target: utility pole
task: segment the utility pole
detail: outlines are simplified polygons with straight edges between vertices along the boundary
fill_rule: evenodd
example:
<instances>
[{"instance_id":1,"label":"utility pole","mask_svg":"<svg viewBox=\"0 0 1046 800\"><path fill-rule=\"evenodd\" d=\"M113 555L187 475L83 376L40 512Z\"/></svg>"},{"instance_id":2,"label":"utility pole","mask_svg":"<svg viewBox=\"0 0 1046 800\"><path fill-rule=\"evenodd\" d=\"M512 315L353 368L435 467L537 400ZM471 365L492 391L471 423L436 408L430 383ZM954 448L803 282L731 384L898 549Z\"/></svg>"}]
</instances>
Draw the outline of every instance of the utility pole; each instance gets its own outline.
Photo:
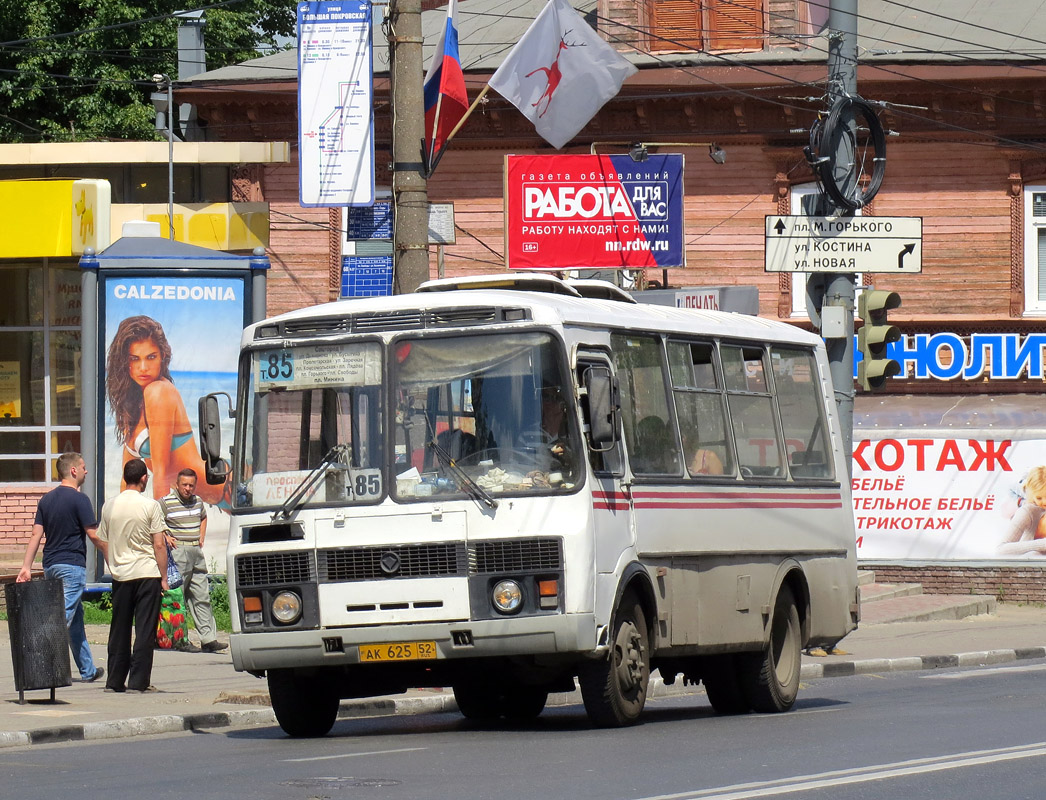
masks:
<instances>
[{"instance_id":1,"label":"utility pole","mask_svg":"<svg viewBox=\"0 0 1046 800\"><path fill-rule=\"evenodd\" d=\"M392 148L392 182L394 221L394 292L399 293L412 292L429 277L428 238L428 205L426 181L421 155L424 136L424 107L422 91L422 51L421 0L391 0L389 8L390 18L390 58L391 94L393 113Z\"/></svg>"},{"instance_id":2,"label":"utility pole","mask_svg":"<svg viewBox=\"0 0 1046 800\"><path fill-rule=\"evenodd\" d=\"M834 306L842 308L843 323L842 337L825 339L848 469L852 472L854 385L853 373L854 345L855 274L850 273L826 273L824 277L823 309ZM835 103L840 97L857 94L857 0L830 0L828 24L830 30L828 64L828 87L830 103ZM839 150L853 146L856 123L851 111L844 122L851 135L839 137ZM837 169L847 168L854 163L854 152L837 152ZM833 209L832 213L841 216L853 216L853 210L834 206L830 197L825 196L824 201Z\"/></svg>"}]
</instances>

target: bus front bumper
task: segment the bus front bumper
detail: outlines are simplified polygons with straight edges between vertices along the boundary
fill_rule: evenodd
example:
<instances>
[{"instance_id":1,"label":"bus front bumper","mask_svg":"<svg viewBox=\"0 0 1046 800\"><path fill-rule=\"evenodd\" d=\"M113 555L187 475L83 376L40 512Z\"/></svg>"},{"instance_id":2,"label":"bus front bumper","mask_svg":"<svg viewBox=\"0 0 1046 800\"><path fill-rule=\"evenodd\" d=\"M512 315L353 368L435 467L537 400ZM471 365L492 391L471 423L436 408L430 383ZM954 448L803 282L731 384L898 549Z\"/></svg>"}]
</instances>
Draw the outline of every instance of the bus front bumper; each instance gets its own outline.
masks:
<instances>
[{"instance_id":1,"label":"bus front bumper","mask_svg":"<svg viewBox=\"0 0 1046 800\"><path fill-rule=\"evenodd\" d=\"M237 671L257 671L282 668L355 665L360 663L359 649L361 645L381 645L417 642L435 642L438 660L462 659L506 656L592 653L596 648L596 622L593 614L562 614L487 620L377 627L234 633L230 638L233 665Z\"/></svg>"}]
</instances>

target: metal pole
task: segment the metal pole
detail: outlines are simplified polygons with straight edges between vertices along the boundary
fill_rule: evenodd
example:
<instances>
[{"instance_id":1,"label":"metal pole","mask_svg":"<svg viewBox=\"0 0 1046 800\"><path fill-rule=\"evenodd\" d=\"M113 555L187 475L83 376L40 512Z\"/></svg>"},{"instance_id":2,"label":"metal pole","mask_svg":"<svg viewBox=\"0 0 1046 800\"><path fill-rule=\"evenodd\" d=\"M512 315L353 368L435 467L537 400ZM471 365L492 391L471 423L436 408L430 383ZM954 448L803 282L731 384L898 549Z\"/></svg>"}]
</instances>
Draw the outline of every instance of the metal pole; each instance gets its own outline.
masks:
<instances>
[{"instance_id":1,"label":"metal pole","mask_svg":"<svg viewBox=\"0 0 1046 800\"><path fill-rule=\"evenodd\" d=\"M174 242L175 237L173 220L174 214L174 152L173 115L173 88L170 76L165 76L167 92L167 133L169 144L168 185L169 239Z\"/></svg>"},{"instance_id":2,"label":"metal pole","mask_svg":"<svg viewBox=\"0 0 1046 800\"><path fill-rule=\"evenodd\" d=\"M390 0L390 71L392 79L393 129L392 133L393 155L392 181L394 212L394 280L397 293L411 292L429 278L427 185L421 158L424 137L424 107L422 91L422 53L421 0Z\"/></svg>"},{"instance_id":3,"label":"metal pole","mask_svg":"<svg viewBox=\"0 0 1046 800\"><path fill-rule=\"evenodd\" d=\"M855 274L825 274L824 306L841 306L844 310L844 336L825 340L835 393L840 426L846 453L848 470L852 473L854 383L853 375L854 353L853 341L855 297ZM857 0L830 0L828 22L830 30L828 64L829 98L832 103L839 97L857 93ZM835 212L841 216L853 215L853 210L835 208ZM856 124L852 117L845 122L853 130Z\"/></svg>"}]
</instances>

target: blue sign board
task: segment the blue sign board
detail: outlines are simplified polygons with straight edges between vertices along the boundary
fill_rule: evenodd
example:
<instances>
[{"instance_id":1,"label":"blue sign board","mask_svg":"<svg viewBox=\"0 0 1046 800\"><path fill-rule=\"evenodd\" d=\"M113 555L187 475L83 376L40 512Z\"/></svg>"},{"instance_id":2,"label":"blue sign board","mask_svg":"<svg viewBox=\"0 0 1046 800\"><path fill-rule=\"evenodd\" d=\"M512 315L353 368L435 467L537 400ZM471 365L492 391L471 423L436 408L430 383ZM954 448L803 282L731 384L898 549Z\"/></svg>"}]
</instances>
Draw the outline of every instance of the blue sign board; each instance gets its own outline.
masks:
<instances>
[{"instance_id":1,"label":"blue sign board","mask_svg":"<svg viewBox=\"0 0 1046 800\"><path fill-rule=\"evenodd\" d=\"M372 206L351 207L347 209L346 218L346 240L365 240L378 239L391 240L393 236L393 224L392 203L387 201L377 202Z\"/></svg>"},{"instance_id":2,"label":"blue sign board","mask_svg":"<svg viewBox=\"0 0 1046 800\"><path fill-rule=\"evenodd\" d=\"M380 256L342 256L342 272L340 296L344 298L359 297L388 296L392 294L393 260L392 254Z\"/></svg>"}]
</instances>

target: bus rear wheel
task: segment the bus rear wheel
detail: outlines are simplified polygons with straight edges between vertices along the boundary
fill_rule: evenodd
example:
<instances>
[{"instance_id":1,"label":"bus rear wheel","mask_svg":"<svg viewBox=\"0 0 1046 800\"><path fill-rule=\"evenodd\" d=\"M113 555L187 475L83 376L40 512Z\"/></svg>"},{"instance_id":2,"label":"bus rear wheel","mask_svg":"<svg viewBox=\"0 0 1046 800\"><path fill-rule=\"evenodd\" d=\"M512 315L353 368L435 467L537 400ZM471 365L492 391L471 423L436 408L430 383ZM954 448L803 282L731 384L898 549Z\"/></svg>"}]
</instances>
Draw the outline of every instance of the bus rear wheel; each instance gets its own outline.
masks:
<instances>
[{"instance_id":1,"label":"bus rear wheel","mask_svg":"<svg viewBox=\"0 0 1046 800\"><path fill-rule=\"evenodd\" d=\"M802 644L802 634L798 611L793 593L787 585L782 585L774 607L769 641L763 653L741 656L740 679L746 696L753 710L764 713L775 713L789 710L796 700L800 679Z\"/></svg>"},{"instance_id":2,"label":"bus rear wheel","mask_svg":"<svg viewBox=\"0 0 1046 800\"><path fill-rule=\"evenodd\" d=\"M337 716L340 700L332 682L326 675L302 675L290 669L269 669L267 673L270 701L280 727L290 736L296 738L313 738L325 736L332 728Z\"/></svg>"},{"instance_id":3,"label":"bus rear wheel","mask_svg":"<svg viewBox=\"0 0 1046 800\"><path fill-rule=\"evenodd\" d=\"M624 595L615 617L610 650L608 658L585 664L579 672L579 681L585 708L592 723L600 727L619 727L636 723L644 707L649 683L649 635L643 610L635 595L630 592Z\"/></svg>"}]
</instances>

